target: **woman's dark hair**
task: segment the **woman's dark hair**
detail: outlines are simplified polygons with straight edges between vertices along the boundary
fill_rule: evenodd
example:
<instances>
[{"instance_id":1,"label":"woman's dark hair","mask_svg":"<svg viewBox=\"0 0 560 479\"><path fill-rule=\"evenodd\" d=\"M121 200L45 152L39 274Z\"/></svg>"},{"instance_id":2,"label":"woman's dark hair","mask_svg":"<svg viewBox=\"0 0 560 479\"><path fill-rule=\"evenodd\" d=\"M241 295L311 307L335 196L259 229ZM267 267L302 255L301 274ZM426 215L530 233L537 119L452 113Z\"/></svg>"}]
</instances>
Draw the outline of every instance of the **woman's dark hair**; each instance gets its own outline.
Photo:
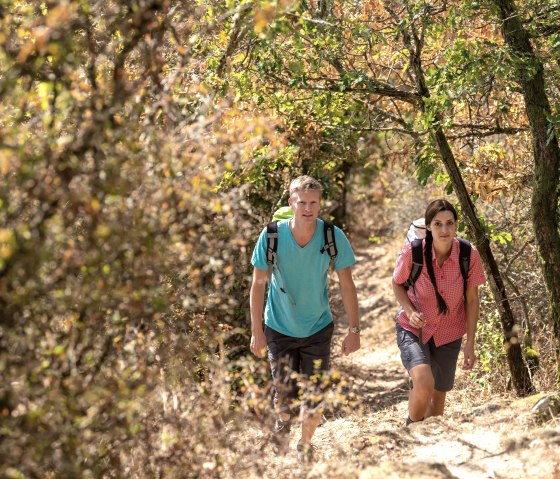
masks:
<instances>
[{"instance_id":1,"label":"woman's dark hair","mask_svg":"<svg viewBox=\"0 0 560 479\"><path fill-rule=\"evenodd\" d=\"M426 231L425 246L425 261L430 279L435 290L438 306L438 311L443 314L447 313L448 309L446 304L438 289L432 262L432 251L433 237L431 231L427 229ZM457 212L451 203L443 199L439 199L431 202L427 207L425 213L425 223L427 227L430 224L438 213L445 211L451 211L456 222L458 218Z\"/></svg>"}]
</instances>

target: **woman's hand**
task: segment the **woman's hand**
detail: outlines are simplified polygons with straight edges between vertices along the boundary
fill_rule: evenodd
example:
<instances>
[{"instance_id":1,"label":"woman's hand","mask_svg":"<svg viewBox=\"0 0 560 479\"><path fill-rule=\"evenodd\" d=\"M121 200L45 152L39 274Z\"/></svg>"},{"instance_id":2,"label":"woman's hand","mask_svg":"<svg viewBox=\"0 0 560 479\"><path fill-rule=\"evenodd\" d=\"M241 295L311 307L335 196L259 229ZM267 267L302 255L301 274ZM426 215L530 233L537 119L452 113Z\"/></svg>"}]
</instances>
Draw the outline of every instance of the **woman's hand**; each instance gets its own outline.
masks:
<instances>
[{"instance_id":1,"label":"woman's hand","mask_svg":"<svg viewBox=\"0 0 560 479\"><path fill-rule=\"evenodd\" d=\"M464 360L462 369L469 370L473 369L477 359L474 350L474 344L467 341L465 344L463 351L464 356Z\"/></svg>"},{"instance_id":2,"label":"woman's hand","mask_svg":"<svg viewBox=\"0 0 560 479\"><path fill-rule=\"evenodd\" d=\"M409 319L410 325L418 329L422 328L425 324L424 316L423 313L418 312L414 310L409 317Z\"/></svg>"}]
</instances>

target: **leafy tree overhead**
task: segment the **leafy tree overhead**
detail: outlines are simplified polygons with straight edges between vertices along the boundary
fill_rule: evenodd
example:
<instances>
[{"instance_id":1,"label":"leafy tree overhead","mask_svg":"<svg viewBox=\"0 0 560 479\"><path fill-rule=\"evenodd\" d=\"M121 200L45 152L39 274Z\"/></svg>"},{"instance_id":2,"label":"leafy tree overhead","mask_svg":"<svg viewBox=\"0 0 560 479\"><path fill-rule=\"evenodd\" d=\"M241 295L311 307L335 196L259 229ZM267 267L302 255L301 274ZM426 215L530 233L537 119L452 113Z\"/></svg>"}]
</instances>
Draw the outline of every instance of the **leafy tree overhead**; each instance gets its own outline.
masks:
<instances>
[{"instance_id":1,"label":"leafy tree overhead","mask_svg":"<svg viewBox=\"0 0 560 479\"><path fill-rule=\"evenodd\" d=\"M531 125L525 113L516 66L497 26L495 12L472 2L376 2L205 0L65 1L9 0L0 7L0 347L1 477L197 477L210 471L218 477L231 460L240 470L252 459L225 435L244 422L229 420L238 414L265 422L269 404L258 380L265 368L245 356L249 258L254 240L274 209L285 200L287 183L297 173L313 173L327 186L328 212L344 221L344 192L351 191L350 171L371 174L385 164L376 157L383 154L415 168L421 183L435 176L447 190L456 183L439 159L441 134L447 142L471 202L501 201L509 191L525 195L532 173L530 158ZM523 11L527 29L543 57L545 78L557 78L550 67L558 62L557 10L530 1ZM506 233L485 225L485 232L512 262L519 257ZM558 90L554 81L545 84L551 103L548 137L556 131ZM533 233L527 232L518 251L530 256ZM237 453L228 459L220 453L230 447Z\"/></svg>"},{"instance_id":2,"label":"leafy tree overhead","mask_svg":"<svg viewBox=\"0 0 560 479\"><path fill-rule=\"evenodd\" d=\"M366 2L359 4L333 2L327 15L321 3L307 2L299 5L293 4L272 18L267 28L246 42L246 54L232 59L231 69L248 79L263 100L284 98L282 114L290 118L298 108L303 117L326 128L334 128L333 121L338 119L336 127L366 133L373 130L407 137L409 141L408 155L413 157L421 182L435 174L445 178L457 194L471 234L483 256L488 270L497 307L500 311L510 366L516 388L522 394L533 390L517 339L515 319L510 308L505 288L485 231L474 207L473 196L487 193L489 184L492 192L503 191L519 180L511 174L512 183L493 181L492 175L481 177L476 160L490 153L494 159L502 146L497 135L515 135L527 130L526 118L520 105L505 47L500 42L500 31L490 23L490 16L479 15L462 2L428 4L424 2ZM465 147L472 152L455 157L454 150L464 151ZM469 181L470 191L466 188L465 178Z\"/></svg>"},{"instance_id":3,"label":"leafy tree overhead","mask_svg":"<svg viewBox=\"0 0 560 479\"><path fill-rule=\"evenodd\" d=\"M200 434L222 441L213 431L215 418L230 413L229 401L204 388L204 379L212 374L214 361L223 370L220 353L233 356L245 318L244 303L249 253L256 221L242 191L216 194L218 180L266 144L271 156L284 145L268 118L242 111L227 95L217 99L209 87L208 44L234 12L188 1L142 0L135 2L63 2L13 1L3 5L0 33L0 109L2 134L0 144L0 364L3 379L0 391L3 431L10 439L0 444L0 475L11 477L100 477L113 470L125 474L123 463L160 476L164 467L173 477L172 468L195 470L209 458L188 443ZM203 419L184 414L190 408L214 411ZM183 408L169 408L166 399L172 392ZM174 458L173 447L193 452ZM159 456L171 457L163 466L152 462ZM167 450L159 449L165 436Z\"/></svg>"}]
</instances>

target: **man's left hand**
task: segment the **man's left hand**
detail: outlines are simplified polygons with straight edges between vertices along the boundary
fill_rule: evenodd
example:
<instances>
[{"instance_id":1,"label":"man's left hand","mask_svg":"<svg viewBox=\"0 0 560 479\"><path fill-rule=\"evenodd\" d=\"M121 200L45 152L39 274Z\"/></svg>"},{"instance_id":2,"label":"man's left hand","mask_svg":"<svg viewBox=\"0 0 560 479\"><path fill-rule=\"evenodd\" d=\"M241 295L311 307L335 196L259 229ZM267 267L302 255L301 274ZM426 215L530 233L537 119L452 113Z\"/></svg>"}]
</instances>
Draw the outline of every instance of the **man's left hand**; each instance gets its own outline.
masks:
<instances>
[{"instance_id":1,"label":"man's left hand","mask_svg":"<svg viewBox=\"0 0 560 479\"><path fill-rule=\"evenodd\" d=\"M342 345L342 352L344 355L348 355L360 349L360 336L361 335L349 332L344 339Z\"/></svg>"}]
</instances>

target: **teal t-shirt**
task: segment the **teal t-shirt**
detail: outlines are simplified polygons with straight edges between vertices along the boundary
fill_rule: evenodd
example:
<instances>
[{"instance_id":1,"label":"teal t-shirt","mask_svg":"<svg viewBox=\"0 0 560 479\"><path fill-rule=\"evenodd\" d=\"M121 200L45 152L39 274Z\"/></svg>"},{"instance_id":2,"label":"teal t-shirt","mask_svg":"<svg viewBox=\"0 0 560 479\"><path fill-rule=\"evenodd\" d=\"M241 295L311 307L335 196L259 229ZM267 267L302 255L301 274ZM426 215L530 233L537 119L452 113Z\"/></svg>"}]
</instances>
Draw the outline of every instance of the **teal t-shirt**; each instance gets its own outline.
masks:
<instances>
[{"instance_id":1,"label":"teal t-shirt","mask_svg":"<svg viewBox=\"0 0 560 479\"><path fill-rule=\"evenodd\" d=\"M330 257L327 252L320 252L324 245L324 229L322 219L317 219L316 230L310 242L303 248L296 243L289 226L289 220L278 221L278 234L277 263L274 267L264 314L266 325L283 334L293 337L303 338L313 335L333 321L328 299L328 272ZM340 270L355 264L356 260L350 244L344 232L335 226L334 234L338 253L334 263L334 270ZM268 266L266 255L267 241L267 233L264 227L253 252L251 263L256 269L267 270ZM281 291L282 286L286 292Z\"/></svg>"}]
</instances>

